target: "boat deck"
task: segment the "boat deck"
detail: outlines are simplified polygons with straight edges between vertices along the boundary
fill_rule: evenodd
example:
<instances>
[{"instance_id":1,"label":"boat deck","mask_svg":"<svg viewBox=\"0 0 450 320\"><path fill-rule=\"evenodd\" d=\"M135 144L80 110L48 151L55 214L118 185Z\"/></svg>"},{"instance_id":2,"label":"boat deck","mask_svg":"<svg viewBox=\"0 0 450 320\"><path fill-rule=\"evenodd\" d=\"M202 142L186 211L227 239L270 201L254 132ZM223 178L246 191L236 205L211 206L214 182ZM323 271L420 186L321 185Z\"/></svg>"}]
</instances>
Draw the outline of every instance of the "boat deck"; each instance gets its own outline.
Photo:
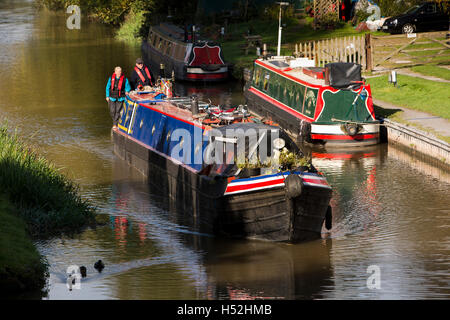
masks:
<instances>
[{"instance_id":1,"label":"boat deck","mask_svg":"<svg viewBox=\"0 0 450 320\"><path fill-rule=\"evenodd\" d=\"M130 92L129 97L132 100L140 104L149 108L154 109L164 114L169 115L180 120L189 122L194 124L198 126L202 126L202 122L194 118L190 109L190 99L185 97L183 98L158 99L159 92L152 92L144 93ZM199 107L207 104L199 102ZM182 104L185 108L176 105Z\"/></svg>"}]
</instances>

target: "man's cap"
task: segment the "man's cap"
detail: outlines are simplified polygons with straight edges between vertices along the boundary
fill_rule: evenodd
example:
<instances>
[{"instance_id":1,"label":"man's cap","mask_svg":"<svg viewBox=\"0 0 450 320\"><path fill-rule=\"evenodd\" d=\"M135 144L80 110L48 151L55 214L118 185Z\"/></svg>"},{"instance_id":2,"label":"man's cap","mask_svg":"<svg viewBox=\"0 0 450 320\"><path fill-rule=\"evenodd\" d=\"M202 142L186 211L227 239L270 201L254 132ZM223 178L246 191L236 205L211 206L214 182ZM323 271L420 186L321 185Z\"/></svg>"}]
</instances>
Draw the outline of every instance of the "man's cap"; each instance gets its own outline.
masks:
<instances>
[{"instance_id":1,"label":"man's cap","mask_svg":"<svg viewBox=\"0 0 450 320\"><path fill-rule=\"evenodd\" d=\"M142 58L137 58L136 60L136 64L143 64L143 62Z\"/></svg>"}]
</instances>

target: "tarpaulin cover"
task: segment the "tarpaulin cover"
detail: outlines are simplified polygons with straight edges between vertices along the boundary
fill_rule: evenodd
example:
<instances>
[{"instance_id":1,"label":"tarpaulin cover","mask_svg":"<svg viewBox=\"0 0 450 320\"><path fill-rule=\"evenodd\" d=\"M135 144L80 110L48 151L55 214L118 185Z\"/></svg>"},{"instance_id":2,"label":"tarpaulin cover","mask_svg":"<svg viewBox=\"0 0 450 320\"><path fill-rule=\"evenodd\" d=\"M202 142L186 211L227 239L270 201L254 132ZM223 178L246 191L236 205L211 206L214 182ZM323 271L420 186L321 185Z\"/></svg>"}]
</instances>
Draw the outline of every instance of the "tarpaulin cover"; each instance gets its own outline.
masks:
<instances>
[{"instance_id":1,"label":"tarpaulin cover","mask_svg":"<svg viewBox=\"0 0 450 320\"><path fill-rule=\"evenodd\" d=\"M359 86L361 84L356 84L352 81L362 81L361 74L361 64L349 63L339 62L337 63L330 63L325 65L326 68L329 68L329 76L330 86L337 88L347 88L355 85Z\"/></svg>"}]
</instances>

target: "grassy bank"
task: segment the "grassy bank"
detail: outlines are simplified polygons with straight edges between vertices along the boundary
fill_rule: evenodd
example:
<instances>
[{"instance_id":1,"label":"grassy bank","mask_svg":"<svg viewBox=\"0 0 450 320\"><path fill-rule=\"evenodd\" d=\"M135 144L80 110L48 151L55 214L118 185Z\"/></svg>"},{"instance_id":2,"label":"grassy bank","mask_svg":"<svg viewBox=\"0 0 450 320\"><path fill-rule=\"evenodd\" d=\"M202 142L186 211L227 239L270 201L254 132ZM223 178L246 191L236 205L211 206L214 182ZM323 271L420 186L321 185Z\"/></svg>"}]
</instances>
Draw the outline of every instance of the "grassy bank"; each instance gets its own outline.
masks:
<instances>
[{"instance_id":1,"label":"grassy bank","mask_svg":"<svg viewBox=\"0 0 450 320\"><path fill-rule=\"evenodd\" d=\"M450 119L450 92L448 83L441 83L399 74L397 75L398 83L397 88L388 82L388 75L379 77L366 79L371 86L373 98L392 103L400 107L426 112L446 119Z\"/></svg>"},{"instance_id":2,"label":"grassy bank","mask_svg":"<svg viewBox=\"0 0 450 320\"><path fill-rule=\"evenodd\" d=\"M26 224L18 215L13 206L4 196L0 195L0 219L2 222L0 225L0 286L2 289L0 296L6 296L10 294L15 294L25 290L30 291L38 290L44 287L47 274L47 267L46 263L34 246L29 236L26 231Z\"/></svg>"},{"instance_id":3,"label":"grassy bank","mask_svg":"<svg viewBox=\"0 0 450 320\"><path fill-rule=\"evenodd\" d=\"M6 125L0 125L0 175L1 205L0 209L2 221L0 244L0 279L11 285L16 284L19 289L26 285L27 290L42 285L42 278L35 276L45 270L45 266L30 245L32 238L46 238L62 234L73 234L80 231L85 225L95 224L95 209L79 197L77 187L61 173L55 166L35 152L14 134L9 133ZM28 266L35 267L29 270ZM19 280L18 275L23 276Z\"/></svg>"}]
</instances>

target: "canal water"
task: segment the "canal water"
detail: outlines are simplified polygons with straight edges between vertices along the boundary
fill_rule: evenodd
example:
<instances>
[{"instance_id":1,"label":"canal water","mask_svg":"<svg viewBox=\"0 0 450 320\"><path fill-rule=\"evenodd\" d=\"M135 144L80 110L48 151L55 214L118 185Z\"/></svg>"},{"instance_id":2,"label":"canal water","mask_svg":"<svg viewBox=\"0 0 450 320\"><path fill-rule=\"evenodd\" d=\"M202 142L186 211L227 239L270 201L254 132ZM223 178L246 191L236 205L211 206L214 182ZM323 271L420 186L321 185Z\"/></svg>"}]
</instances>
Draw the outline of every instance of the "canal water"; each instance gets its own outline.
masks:
<instances>
[{"instance_id":1,"label":"canal water","mask_svg":"<svg viewBox=\"0 0 450 320\"><path fill-rule=\"evenodd\" d=\"M0 94L0 119L17 128L19 134L79 184L82 197L92 202L107 221L106 225L85 231L73 238L65 237L38 242L37 246L51 265L47 295L43 299L378 299L450 299L450 177L448 173L414 157L408 152L385 145L348 151L310 150L315 166L325 174L333 189L333 229L319 240L294 245L256 241L240 241L221 239L198 232L181 221L164 199L150 192L147 181L139 174L114 156L111 140L111 124L104 92L107 78L118 64L128 73L140 53L139 45L131 45L114 40L112 28L82 19L80 30L69 30L66 26L67 15L34 10L31 1L0 1ZM242 84L232 82L213 86L197 86L177 85L178 92L183 94L200 93L218 103L243 103ZM65 282L66 269L71 265L86 266L88 275L81 283L81 290L68 291ZM106 266L102 273L95 271L92 264L102 258ZM369 285L379 270L380 288L373 288Z\"/></svg>"}]
</instances>

